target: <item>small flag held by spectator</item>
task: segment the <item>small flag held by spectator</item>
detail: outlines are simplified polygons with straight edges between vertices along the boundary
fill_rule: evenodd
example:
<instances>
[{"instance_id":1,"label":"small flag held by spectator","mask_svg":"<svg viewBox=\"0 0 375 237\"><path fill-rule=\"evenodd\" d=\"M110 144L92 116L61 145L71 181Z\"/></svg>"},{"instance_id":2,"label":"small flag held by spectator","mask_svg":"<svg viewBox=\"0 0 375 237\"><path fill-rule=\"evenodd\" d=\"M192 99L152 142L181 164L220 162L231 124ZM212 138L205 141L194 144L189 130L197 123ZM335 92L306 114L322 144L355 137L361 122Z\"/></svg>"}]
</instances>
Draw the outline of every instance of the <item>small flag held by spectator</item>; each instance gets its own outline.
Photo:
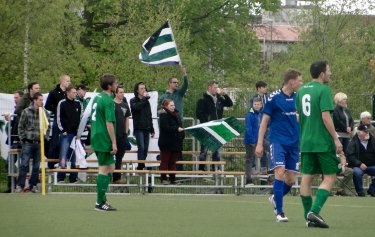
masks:
<instances>
[{"instance_id":1,"label":"small flag held by spectator","mask_svg":"<svg viewBox=\"0 0 375 237\"><path fill-rule=\"evenodd\" d=\"M225 144L234 138L240 135L240 133L244 131L244 128L237 119L233 117L229 117L200 124L190 127L189 127L184 130L190 132L193 136L199 140L199 142L213 152L217 150Z\"/></svg>"},{"instance_id":2,"label":"small flag held by spectator","mask_svg":"<svg viewBox=\"0 0 375 237\"><path fill-rule=\"evenodd\" d=\"M141 53L139 54L139 58L142 63L149 65L177 65L181 63L181 61L178 53L171 26L167 20L163 25L144 42L142 46Z\"/></svg>"}]
</instances>

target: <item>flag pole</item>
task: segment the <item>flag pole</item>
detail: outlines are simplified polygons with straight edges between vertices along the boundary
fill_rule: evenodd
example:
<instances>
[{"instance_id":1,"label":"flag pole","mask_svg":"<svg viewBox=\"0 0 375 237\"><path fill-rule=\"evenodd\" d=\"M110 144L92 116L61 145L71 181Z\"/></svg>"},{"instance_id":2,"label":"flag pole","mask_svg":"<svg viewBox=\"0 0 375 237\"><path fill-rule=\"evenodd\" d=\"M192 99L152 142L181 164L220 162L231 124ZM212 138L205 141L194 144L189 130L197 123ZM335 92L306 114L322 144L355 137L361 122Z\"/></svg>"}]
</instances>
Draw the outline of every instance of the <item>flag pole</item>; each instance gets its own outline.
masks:
<instances>
[{"instance_id":1,"label":"flag pole","mask_svg":"<svg viewBox=\"0 0 375 237\"><path fill-rule=\"evenodd\" d=\"M42 114L43 111L41 110L44 109L40 107L39 110L39 114L40 132L40 152L41 158L42 176L41 180L42 188L42 195L44 196L46 195L45 180L45 165L44 142L44 129L42 124L43 122L43 118L44 118Z\"/></svg>"},{"instance_id":2,"label":"flag pole","mask_svg":"<svg viewBox=\"0 0 375 237\"><path fill-rule=\"evenodd\" d=\"M170 22L168 18L167 20L169 28L170 26L171 32L172 40L175 42L177 55L180 55L178 51L177 42L176 44L175 38L174 36L172 27ZM179 63L180 67L182 66L182 62L181 57L179 57L180 59Z\"/></svg>"}]
</instances>

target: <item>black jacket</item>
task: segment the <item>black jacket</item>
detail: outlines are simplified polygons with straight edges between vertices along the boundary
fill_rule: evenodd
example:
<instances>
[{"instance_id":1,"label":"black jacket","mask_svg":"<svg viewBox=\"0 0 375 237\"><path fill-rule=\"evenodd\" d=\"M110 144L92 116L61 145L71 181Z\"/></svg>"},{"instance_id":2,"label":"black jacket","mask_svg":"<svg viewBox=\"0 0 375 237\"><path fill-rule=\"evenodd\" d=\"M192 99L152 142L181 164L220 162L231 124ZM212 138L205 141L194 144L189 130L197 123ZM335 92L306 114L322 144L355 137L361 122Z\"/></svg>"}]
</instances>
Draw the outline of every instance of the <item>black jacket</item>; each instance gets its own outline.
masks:
<instances>
[{"instance_id":1,"label":"black jacket","mask_svg":"<svg viewBox=\"0 0 375 237\"><path fill-rule=\"evenodd\" d=\"M57 84L55 88L49 92L49 94L46 101L45 108L47 110L54 114L56 117L56 113L58 104L61 100L65 99L66 93L61 89L60 84Z\"/></svg>"},{"instance_id":2,"label":"black jacket","mask_svg":"<svg viewBox=\"0 0 375 237\"><path fill-rule=\"evenodd\" d=\"M160 133L158 143L160 150L177 151L182 151L183 145L183 140L185 136L184 132L178 132L178 127L182 127L182 124L177 112L177 116L175 116L170 112L166 110L162 109L159 115L159 123Z\"/></svg>"},{"instance_id":3,"label":"black jacket","mask_svg":"<svg viewBox=\"0 0 375 237\"><path fill-rule=\"evenodd\" d=\"M68 134L72 134L76 135L79 126L81 113L81 106L79 102L74 100L64 99L58 102L56 120L57 118L57 124L61 133L67 132Z\"/></svg>"},{"instance_id":4,"label":"black jacket","mask_svg":"<svg viewBox=\"0 0 375 237\"><path fill-rule=\"evenodd\" d=\"M204 93L202 98L198 100L197 105L196 112L196 116L200 121L200 123L202 123L214 120L221 119L223 115L223 108L226 107L230 107L234 104L228 95L220 96L218 96L216 106L212 97L206 93Z\"/></svg>"},{"instance_id":5,"label":"black jacket","mask_svg":"<svg viewBox=\"0 0 375 237\"><path fill-rule=\"evenodd\" d=\"M353 131L354 122L351 114L349 110L340 105L337 105L334 110L333 115L333 120L336 132L347 132L346 118L344 114L344 109L349 119L349 127L351 127Z\"/></svg>"},{"instance_id":6,"label":"black jacket","mask_svg":"<svg viewBox=\"0 0 375 237\"><path fill-rule=\"evenodd\" d=\"M133 119L133 129L136 130L146 130L150 132L151 133L155 133L154 130L152 121L152 117L151 108L148 98L143 97L145 98L140 99L139 97L135 97L131 99L130 98L130 103L131 111Z\"/></svg>"},{"instance_id":7,"label":"black jacket","mask_svg":"<svg viewBox=\"0 0 375 237\"><path fill-rule=\"evenodd\" d=\"M358 135L355 135L352 139L349 144L347 156L348 164L349 162L349 167L358 167L363 163L367 166L375 166L375 139L370 133L370 137L368 141L367 147L366 151L358 138Z\"/></svg>"}]
</instances>

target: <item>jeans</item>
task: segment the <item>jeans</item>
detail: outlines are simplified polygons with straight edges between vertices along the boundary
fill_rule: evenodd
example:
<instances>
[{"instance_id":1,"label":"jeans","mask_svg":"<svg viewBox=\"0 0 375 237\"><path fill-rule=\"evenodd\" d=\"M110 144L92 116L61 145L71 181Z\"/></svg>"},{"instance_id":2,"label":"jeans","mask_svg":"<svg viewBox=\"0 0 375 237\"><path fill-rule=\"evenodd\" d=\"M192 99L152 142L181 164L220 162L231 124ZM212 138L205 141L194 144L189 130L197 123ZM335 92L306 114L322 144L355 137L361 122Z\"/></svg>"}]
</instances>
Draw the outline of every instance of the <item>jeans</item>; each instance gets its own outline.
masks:
<instances>
[{"instance_id":1,"label":"jeans","mask_svg":"<svg viewBox=\"0 0 375 237\"><path fill-rule=\"evenodd\" d=\"M117 152L115 156L116 160L115 165L115 169L117 170L121 170L122 166L122 160L125 154L125 150L127 139L126 135L121 137L116 137L117 148ZM121 179L121 173L114 173L112 174L113 180L113 182L117 181Z\"/></svg>"},{"instance_id":2,"label":"jeans","mask_svg":"<svg viewBox=\"0 0 375 237\"><path fill-rule=\"evenodd\" d=\"M61 134L60 137L60 143L59 148L60 152L59 159L59 164L61 168L66 168L66 164L70 161L71 163L71 167L72 169L76 168L76 159L74 150L70 148L70 145L75 135L73 134L69 134L65 135ZM76 172L71 172L69 176L69 181L74 183L77 179L78 173ZM62 181L66 178L66 173L64 172L58 172L57 177L58 181Z\"/></svg>"},{"instance_id":3,"label":"jeans","mask_svg":"<svg viewBox=\"0 0 375 237\"><path fill-rule=\"evenodd\" d=\"M138 160L146 160L147 155L148 151L149 144L150 138L150 132L147 130L134 130L134 132L133 133L136 139L138 148L137 152L137 156ZM140 163L137 168L139 170L140 170L144 169L145 165L146 164Z\"/></svg>"},{"instance_id":4,"label":"jeans","mask_svg":"<svg viewBox=\"0 0 375 237\"><path fill-rule=\"evenodd\" d=\"M60 131L57 124L56 119L55 120L53 123L52 130L52 135L50 141L49 140L48 157L50 159L57 159L59 156L59 141ZM55 164L55 162L48 162L48 168L53 169Z\"/></svg>"},{"instance_id":5,"label":"jeans","mask_svg":"<svg viewBox=\"0 0 375 237\"><path fill-rule=\"evenodd\" d=\"M206 161L208 149L206 146L201 145L201 148L199 157L199 161ZM220 161L220 152L219 154L220 149L212 153L212 161ZM200 164L199 166L199 170L205 170L205 166L204 164ZM214 170L214 168L212 165L212 170Z\"/></svg>"},{"instance_id":6,"label":"jeans","mask_svg":"<svg viewBox=\"0 0 375 237\"><path fill-rule=\"evenodd\" d=\"M364 174L367 174L371 176L375 176L375 166L369 166L364 170L362 170L358 167L354 167L353 170L353 180L355 188L357 193L363 193L363 178Z\"/></svg>"},{"instance_id":7,"label":"jeans","mask_svg":"<svg viewBox=\"0 0 375 237\"><path fill-rule=\"evenodd\" d=\"M26 143L22 145L22 150L20 162L20 167L19 171L18 184L22 189L25 187L26 176L29 170L29 165L31 157L33 159L32 164L32 168L31 177L29 181L30 190L32 187L37 185L39 175L40 161L40 144L38 143Z\"/></svg>"},{"instance_id":8,"label":"jeans","mask_svg":"<svg viewBox=\"0 0 375 237\"><path fill-rule=\"evenodd\" d=\"M245 144L246 152L245 163L245 167L246 181L249 182L251 181L251 174L252 168L256 166L255 163L256 158L255 155L256 144ZM263 155L260 160L260 164L262 168L267 168L267 156L266 154L267 152L265 148L264 151Z\"/></svg>"}]
</instances>

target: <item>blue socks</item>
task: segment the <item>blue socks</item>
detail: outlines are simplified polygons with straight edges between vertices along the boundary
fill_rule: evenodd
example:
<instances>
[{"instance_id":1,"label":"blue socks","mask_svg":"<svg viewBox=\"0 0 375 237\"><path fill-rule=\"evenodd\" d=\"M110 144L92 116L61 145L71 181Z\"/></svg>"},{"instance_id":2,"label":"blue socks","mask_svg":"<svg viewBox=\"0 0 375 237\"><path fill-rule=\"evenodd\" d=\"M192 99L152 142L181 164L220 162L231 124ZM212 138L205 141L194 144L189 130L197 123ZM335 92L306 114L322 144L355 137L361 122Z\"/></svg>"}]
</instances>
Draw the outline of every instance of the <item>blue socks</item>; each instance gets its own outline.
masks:
<instances>
[{"instance_id":1,"label":"blue socks","mask_svg":"<svg viewBox=\"0 0 375 237\"><path fill-rule=\"evenodd\" d=\"M282 206L283 206L284 187L284 181L276 179L275 178L273 189L274 195L274 199L276 206L277 214L279 214L283 212Z\"/></svg>"}]
</instances>

